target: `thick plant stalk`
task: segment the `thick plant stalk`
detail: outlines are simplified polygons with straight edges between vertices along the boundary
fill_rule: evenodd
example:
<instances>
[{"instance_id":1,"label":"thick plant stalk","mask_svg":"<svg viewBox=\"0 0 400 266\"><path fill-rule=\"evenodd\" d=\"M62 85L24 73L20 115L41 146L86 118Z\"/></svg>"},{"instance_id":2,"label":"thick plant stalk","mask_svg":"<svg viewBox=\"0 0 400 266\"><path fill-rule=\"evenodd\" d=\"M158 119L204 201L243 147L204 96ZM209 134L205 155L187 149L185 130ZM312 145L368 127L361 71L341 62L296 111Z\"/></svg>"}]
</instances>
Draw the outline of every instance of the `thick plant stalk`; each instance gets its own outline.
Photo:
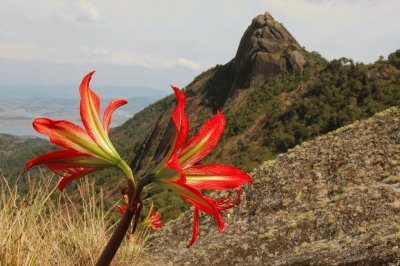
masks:
<instances>
[{"instance_id":1,"label":"thick plant stalk","mask_svg":"<svg viewBox=\"0 0 400 266\"><path fill-rule=\"evenodd\" d=\"M128 230L132 220L135 213L135 212L129 210L129 208L128 208L119 222L114 232L103 251L96 264L98 266L106 266L110 265L110 264L122 242Z\"/></svg>"},{"instance_id":2,"label":"thick plant stalk","mask_svg":"<svg viewBox=\"0 0 400 266\"><path fill-rule=\"evenodd\" d=\"M134 215L139 216L141 208L139 204L141 201L140 197L143 187L139 186L134 192L133 198L132 202L127 209L118 224L114 232L103 251L96 264L96 266L106 266L110 265L126 234L132 221Z\"/></svg>"}]
</instances>

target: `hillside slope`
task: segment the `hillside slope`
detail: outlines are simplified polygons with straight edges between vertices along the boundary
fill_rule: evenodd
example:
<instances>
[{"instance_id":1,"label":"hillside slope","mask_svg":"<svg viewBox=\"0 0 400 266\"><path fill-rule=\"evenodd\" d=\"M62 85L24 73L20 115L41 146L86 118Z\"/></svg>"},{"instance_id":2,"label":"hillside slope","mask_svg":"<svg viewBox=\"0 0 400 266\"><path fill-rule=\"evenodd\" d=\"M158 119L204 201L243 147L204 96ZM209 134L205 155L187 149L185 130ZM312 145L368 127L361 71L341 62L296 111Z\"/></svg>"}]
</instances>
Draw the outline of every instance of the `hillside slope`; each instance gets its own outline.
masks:
<instances>
[{"instance_id":1,"label":"hillside slope","mask_svg":"<svg viewBox=\"0 0 400 266\"><path fill-rule=\"evenodd\" d=\"M232 60L224 65L218 65L202 73L186 86L187 110L192 134L217 110L221 110L227 118L227 125L221 143L208 159L210 161L218 160L251 170L262 162L284 152L305 140L324 134L345 125L370 116L391 106L400 105L400 50L390 55L388 60L381 60L368 65L345 58L336 59L329 62L316 52L309 52L302 48L290 33L268 13L255 17L244 33L235 56ZM136 171L148 168L151 163L161 158L167 149L174 131L170 118L175 102L174 96L169 96L144 109L111 133L119 151L129 160Z\"/></svg>"},{"instance_id":2,"label":"hillside slope","mask_svg":"<svg viewBox=\"0 0 400 266\"><path fill-rule=\"evenodd\" d=\"M17 178L22 172L28 159L32 158L54 149L49 142L43 139L35 138L22 138L15 136L7 134L0 134L0 173L13 179Z\"/></svg>"},{"instance_id":3,"label":"hillside slope","mask_svg":"<svg viewBox=\"0 0 400 266\"><path fill-rule=\"evenodd\" d=\"M268 13L255 17L245 32L241 40L235 57L224 65L218 65L199 75L185 89L187 100L186 110L188 114L192 134L219 109L226 116L227 126L218 146L202 163L215 162L234 165L246 171L250 171L265 161L271 159L304 141L309 140L360 119L366 118L391 106L400 105L400 50L390 55L387 60L380 60L372 64L355 63L350 59L342 58L328 62L316 52L309 52L302 48L290 33ZM175 102L174 96L169 96L149 106L112 132L112 138L118 151L129 161L137 176L151 168L165 155L174 133L174 127L169 121ZM160 188L156 188L149 193L166 220L173 218L187 206L178 196L164 191Z\"/></svg>"},{"instance_id":4,"label":"hillside slope","mask_svg":"<svg viewBox=\"0 0 400 266\"><path fill-rule=\"evenodd\" d=\"M191 236L192 222L192 212L188 211L176 220L169 223L151 239L148 256L142 260L144 265L165 265L169 263L176 265L388 265L389 262L400 264L400 108L391 108L368 119L345 127L294 148L272 161L268 161L252 174L254 184L244 188L245 195L239 207L225 215L226 228L222 234L218 233L214 221L208 217L200 219L200 235L195 245L190 249L184 248Z\"/></svg>"}]
</instances>

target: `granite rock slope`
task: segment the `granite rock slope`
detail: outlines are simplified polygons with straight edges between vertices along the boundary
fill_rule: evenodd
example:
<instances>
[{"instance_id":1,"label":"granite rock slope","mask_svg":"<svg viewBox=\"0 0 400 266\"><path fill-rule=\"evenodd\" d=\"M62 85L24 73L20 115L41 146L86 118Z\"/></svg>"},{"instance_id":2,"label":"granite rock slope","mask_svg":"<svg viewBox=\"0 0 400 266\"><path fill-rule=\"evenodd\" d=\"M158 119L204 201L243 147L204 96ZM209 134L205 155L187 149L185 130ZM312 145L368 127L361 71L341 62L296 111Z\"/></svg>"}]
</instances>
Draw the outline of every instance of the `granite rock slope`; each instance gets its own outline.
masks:
<instances>
[{"instance_id":1,"label":"granite rock slope","mask_svg":"<svg viewBox=\"0 0 400 266\"><path fill-rule=\"evenodd\" d=\"M175 220L167 224L162 231L151 238L147 255L143 260L144 264L173 265L399 265L400 259L400 108L393 107L366 120L355 123L298 146L279 156L275 160L266 162L251 174L254 180L254 185L245 187L243 199L239 207L225 214L226 228L220 235L213 220L208 217L202 217L199 237L196 244L190 249L185 248L191 234L192 224L192 213L188 211Z\"/></svg>"}]
</instances>

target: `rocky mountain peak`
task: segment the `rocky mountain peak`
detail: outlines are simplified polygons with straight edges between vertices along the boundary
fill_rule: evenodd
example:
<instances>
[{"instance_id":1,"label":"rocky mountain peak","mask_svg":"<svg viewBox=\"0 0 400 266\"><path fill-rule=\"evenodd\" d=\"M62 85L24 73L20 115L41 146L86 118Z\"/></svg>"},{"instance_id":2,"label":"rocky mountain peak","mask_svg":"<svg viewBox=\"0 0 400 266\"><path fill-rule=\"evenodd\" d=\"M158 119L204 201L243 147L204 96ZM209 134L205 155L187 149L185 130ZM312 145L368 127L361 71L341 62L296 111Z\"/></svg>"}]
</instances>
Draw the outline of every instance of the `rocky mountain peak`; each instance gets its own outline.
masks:
<instances>
[{"instance_id":1,"label":"rocky mountain peak","mask_svg":"<svg viewBox=\"0 0 400 266\"><path fill-rule=\"evenodd\" d=\"M267 12L265 14L259 15L254 18L242 37L235 57L232 62L232 76L235 77L230 91L240 88L246 88L258 85L270 77L280 73L296 69L302 70L306 63L302 48L296 40L284 26L273 18L271 14Z\"/></svg>"}]
</instances>

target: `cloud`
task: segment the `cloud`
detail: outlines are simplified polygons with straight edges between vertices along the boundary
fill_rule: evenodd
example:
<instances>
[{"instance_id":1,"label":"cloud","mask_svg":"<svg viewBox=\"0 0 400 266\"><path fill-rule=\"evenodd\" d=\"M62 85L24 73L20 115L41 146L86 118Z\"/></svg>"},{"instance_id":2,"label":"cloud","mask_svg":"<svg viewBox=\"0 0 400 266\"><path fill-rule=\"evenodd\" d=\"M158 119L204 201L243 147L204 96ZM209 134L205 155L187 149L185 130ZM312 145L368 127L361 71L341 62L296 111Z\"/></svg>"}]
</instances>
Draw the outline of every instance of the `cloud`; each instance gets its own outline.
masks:
<instances>
[{"instance_id":1,"label":"cloud","mask_svg":"<svg viewBox=\"0 0 400 266\"><path fill-rule=\"evenodd\" d=\"M152 68L156 67L157 64L153 62L153 64L149 62L142 56L138 54L132 53L134 52L118 51L113 51L102 59L101 61L105 64L109 65L122 66L138 66L146 68Z\"/></svg>"},{"instance_id":2,"label":"cloud","mask_svg":"<svg viewBox=\"0 0 400 266\"><path fill-rule=\"evenodd\" d=\"M329 59L337 58L342 56L354 58L356 61L371 62L376 60L380 53L386 54L395 50L400 40L398 26L400 22L400 18L398 14L400 11L400 2L393 0L365 1L358 0L350 1L344 0L340 1L326 0L289 0L285 1L277 0L268 0L268 3L273 10L273 14L277 20L281 21L302 45L305 45L307 49L319 51Z\"/></svg>"},{"instance_id":3,"label":"cloud","mask_svg":"<svg viewBox=\"0 0 400 266\"><path fill-rule=\"evenodd\" d=\"M76 20L81 21L96 21L98 20L100 15L97 7L95 6L93 1L91 0L80 0L78 5L80 13L79 11L79 13L76 17L75 15Z\"/></svg>"},{"instance_id":4,"label":"cloud","mask_svg":"<svg viewBox=\"0 0 400 266\"><path fill-rule=\"evenodd\" d=\"M201 69L200 65L184 57L175 58L170 56L164 57L152 53L148 54L141 52L122 50L118 50L105 46L90 46L81 45L78 49L58 50L57 48L44 50L36 44L23 42L1 42L0 38L0 59L10 59L26 61L41 61L51 63L69 65L102 65L122 67L140 67L146 69L171 69L179 67L182 69L182 67L192 71Z\"/></svg>"},{"instance_id":5,"label":"cloud","mask_svg":"<svg viewBox=\"0 0 400 266\"><path fill-rule=\"evenodd\" d=\"M2 71L19 73L21 66L28 65L32 71L32 78L37 81L42 76L33 63L42 62L51 73L61 69L105 68L109 71L124 69L127 79L131 80L132 76L128 69L140 72L139 79L141 84L163 84L173 77L166 77L168 73L189 77L193 74L211 66L228 62L235 55L241 36L253 17L264 12L268 11L290 31L296 39L310 51L314 50L319 52L328 59L350 57L356 61L371 62L377 59L379 55L387 55L399 48L400 0L263 0L213 1L209 0L199 1L165 0L143 1L121 0L116 1L100 0L46 0L28 1L0 0L0 61L15 61L14 68L7 69L4 65L0 65ZM54 79L53 73L40 82ZM1 75L0 82L7 79L6 75ZM162 75L164 80L160 82Z\"/></svg>"},{"instance_id":6,"label":"cloud","mask_svg":"<svg viewBox=\"0 0 400 266\"><path fill-rule=\"evenodd\" d=\"M178 60L177 64L181 66L183 66L193 70L197 70L200 69L200 65L183 57L180 57Z\"/></svg>"},{"instance_id":7,"label":"cloud","mask_svg":"<svg viewBox=\"0 0 400 266\"><path fill-rule=\"evenodd\" d=\"M138 66L149 69L176 68L174 67L180 66L192 70L200 70L200 65L184 57L180 57L176 59L172 58L161 58L153 54L149 54L130 51L122 51L114 50L104 46L100 47L95 47L89 48L85 46L81 46L79 52L74 56L85 60L89 60L91 61L108 65L123 66Z\"/></svg>"}]
</instances>

